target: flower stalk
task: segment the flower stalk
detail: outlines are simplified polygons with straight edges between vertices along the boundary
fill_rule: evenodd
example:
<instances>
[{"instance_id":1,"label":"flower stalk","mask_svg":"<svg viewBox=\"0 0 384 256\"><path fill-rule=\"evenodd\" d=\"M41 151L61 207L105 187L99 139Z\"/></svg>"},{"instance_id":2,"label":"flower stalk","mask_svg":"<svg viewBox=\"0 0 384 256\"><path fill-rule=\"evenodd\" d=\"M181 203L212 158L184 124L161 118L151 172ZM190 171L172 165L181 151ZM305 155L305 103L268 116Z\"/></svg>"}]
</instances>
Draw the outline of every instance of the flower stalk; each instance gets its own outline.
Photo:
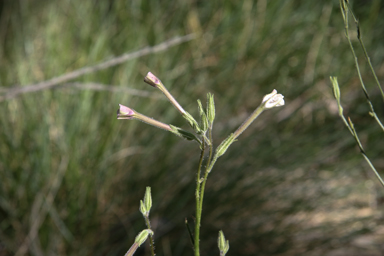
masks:
<instances>
[{"instance_id":1,"label":"flower stalk","mask_svg":"<svg viewBox=\"0 0 384 256\"><path fill-rule=\"evenodd\" d=\"M274 90L269 94L265 95L261 103L256 109L235 132L229 135L216 149L214 154L212 131L215 115L215 108L213 95L208 92L207 99L207 105L205 109L199 99L198 102L198 108L200 116L200 126L197 122L194 117L184 110L176 100L168 91L159 79L149 71L144 80L148 84L162 91L175 108L179 111L193 129L195 133L189 132L177 127L163 123L143 115L132 109L120 104L117 114L117 119L137 119L144 122L161 129L169 131L188 140L194 140L199 143L201 151L196 176L196 188L195 195L196 205L195 228L193 238L194 256L200 256L200 230L202 214L204 194L208 176L217 160L220 157L226 152L229 147L250 125L264 110L285 105L283 95ZM150 193L150 188L148 187L145 195L144 200L140 201L140 210L144 217L147 225L148 230L151 230L149 219L149 214L152 203L152 199ZM219 231L218 246L220 251L220 255L224 256L227 252L229 248L229 242L226 240L222 231ZM154 243L152 239L153 231L150 235L150 240L152 251L152 255L154 255ZM204 163L204 156L208 149L208 159ZM204 164L205 168L202 178L203 168Z\"/></svg>"},{"instance_id":2,"label":"flower stalk","mask_svg":"<svg viewBox=\"0 0 384 256\"><path fill-rule=\"evenodd\" d=\"M203 178L197 179L196 194L196 212L195 235L194 247L195 251L195 256L200 256L199 247L199 239L201 220L202 211L205 188L208 176L217 160L221 156L225 153L228 148L242 132L246 130L253 121L266 109L283 106L285 103L283 94L277 94L277 90L273 90L271 94L265 95L260 105L233 134L229 135L217 148L214 156L212 158L213 146L210 146L209 151L210 151L206 169ZM228 244L228 249L221 251L221 255L225 255L229 248L229 243L227 240ZM200 159L198 177L199 178L202 163ZM212 127L210 127L210 134L209 138L212 139ZM211 140L211 145L213 144ZM210 122L213 123L213 120Z\"/></svg>"},{"instance_id":3,"label":"flower stalk","mask_svg":"<svg viewBox=\"0 0 384 256\"><path fill-rule=\"evenodd\" d=\"M183 116L186 112L176 100L169 92L160 80L154 75L150 72L148 72L146 77L144 78L144 82L160 90L167 98L176 109L177 109Z\"/></svg>"},{"instance_id":4,"label":"flower stalk","mask_svg":"<svg viewBox=\"0 0 384 256\"><path fill-rule=\"evenodd\" d=\"M160 79L159 79L154 75L150 72L149 71L143 81L154 87L160 90L167 98L170 102L181 114L188 122L193 129L199 134L201 134L201 130L196 120L187 112L181 106L163 84Z\"/></svg>"},{"instance_id":5,"label":"flower stalk","mask_svg":"<svg viewBox=\"0 0 384 256\"><path fill-rule=\"evenodd\" d=\"M366 153L361 143L358 135L354 127L352 120L348 117L348 122L343 113L343 108L341 104L341 97L340 90L338 82L337 77L330 77L330 80L333 86L334 96L336 100L338 107L339 111L339 115L342 120L349 131L354 138L358 147L359 147L360 151L360 152L374 173L382 186L384 187L384 181L370 160L366 154Z\"/></svg>"},{"instance_id":6,"label":"flower stalk","mask_svg":"<svg viewBox=\"0 0 384 256\"><path fill-rule=\"evenodd\" d=\"M136 111L121 104L119 104L119 108L117 112L117 119L136 119L161 129L167 130L172 132L172 129L170 125L166 124L146 116L137 112Z\"/></svg>"},{"instance_id":7,"label":"flower stalk","mask_svg":"<svg viewBox=\"0 0 384 256\"><path fill-rule=\"evenodd\" d=\"M277 107L283 106L285 104L284 97L282 94L277 94L277 90L273 90L270 94L265 95L260 105L244 122L233 134L233 140L234 140L249 127L249 126L264 110L272 108Z\"/></svg>"}]
</instances>

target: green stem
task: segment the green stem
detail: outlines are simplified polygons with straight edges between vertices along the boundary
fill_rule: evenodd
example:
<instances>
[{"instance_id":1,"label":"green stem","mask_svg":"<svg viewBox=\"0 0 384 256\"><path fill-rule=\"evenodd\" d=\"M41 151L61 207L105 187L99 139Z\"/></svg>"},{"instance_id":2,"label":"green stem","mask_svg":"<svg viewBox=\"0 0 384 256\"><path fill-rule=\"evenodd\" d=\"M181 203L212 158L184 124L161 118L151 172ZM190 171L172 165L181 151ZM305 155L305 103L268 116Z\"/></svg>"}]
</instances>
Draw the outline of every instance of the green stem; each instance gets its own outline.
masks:
<instances>
[{"instance_id":1,"label":"green stem","mask_svg":"<svg viewBox=\"0 0 384 256\"><path fill-rule=\"evenodd\" d=\"M351 14L353 18L357 28L357 33L358 31L357 37L362 48L366 59L369 65L371 71L375 79L376 83L380 90L382 96L384 101L384 93L380 83L375 72L371 62L370 57L369 57L366 49L362 39L361 34L359 23L359 22L352 11L348 3L348 10Z\"/></svg>"},{"instance_id":2,"label":"green stem","mask_svg":"<svg viewBox=\"0 0 384 256\"><path fill-rule=\"evenodd\" d=\"M207 166L210 166L210 162L212 158L213 150L213 146L212 131L212 125L209 129L209 142L210 140L209 149L209 156L207 164Z\"/></svg>"},{"instance_id":3,"label":"green stem","mask_svg":"<svg viewBox=\"0 0 384 256\"><path fill-rule=\"evenodd\" d=\"M369 96L362 78L361 72L359 66L358 61L352 42L349 34L348 13L343 10L342 8L343 20L344 18L345 31L348 42L352 53L354 58L355 65L358 75L360 83L370 109L371 109L372 115L383 131L384 131L384 127L383 125L377 116L374 110L374 108L370 100ZM364 49L365 53L369 63L370 63L369 58L365 50L365 48L363 44ZM378 85L381 91L381 87L379 83ZM359 41L360 39L360 35L358 35ZM355 18L353 14L352 12L352 16ZM357 22L356 18L354 22ZM370 69L373 71L374 74L373 68ZM348 9L350 9L349 7L348 5ZM359 42L362 43L362 41ZM358 32L359 34L359 29Z\"/></svg>"},{"instance_id":4,"label":"green stem","mask_svg":"<svg viewBox=\"0 0 384 256\"><path fill-rule=\"evenodd\" d=\"M357 33L358 33L357 37L364 52L366 58L370 66L372 72L376 80L376 82L381 92L384 100L384 94L379 83L377 78L362 40L361 39L360 30L358 21L351 10L349 4L344 0L340 0L340 5L345 27L345 33L353 55L359 79L364 93L371 110L370 114L374 117L376 121L384 131L384 127L375 112L364 84L361 74L356 54L355 53L349 33L348 14L348 10L354 19L355 23L357 27ZM383 180L367 156L360 141L356 131L350 118L348 123L341 111L340 116L354 138L359 148L362 155L373 171L380 182L382 186L384 186L384 182ZM337 103L340 105L340 102Z\"/></svg>"},{"instance_id":5,"label":"green stem","mask_svg":"<svg viewBox=\"0 0 384 256\"><path fill-rule=\"evenodd\" d=\"M341 114L340 116L344 123L347 127L354 138L360 150L360 154L361 153L368 164L373 171L376 176L383 187L384 187L384 182L380 175L375 168L368 157L367 156L364 149L356 132L353 126L354 125L349 124L347 120L345 119L344 115Z\"/></svg>"},{"instance_id":6,"label":"green stem","mask_svg":"<svg viewBox=\"0 0 384 256\"><path fill-rule=\"evenodd\" d=\"M379 174L373 165L370 160L365 153L366 152L361 152L361 153L366 161L369 165L373 171L383 187L384 187L384 182Z\"/></svg>"},{"instance_id":7,"label":"green stem","mask_svg":"<svg viewBox=\"0 0 384 256\"><path fill-rule=\"evenodd\" d=\"M195 256L200 256L199 245L199 240L201 219L203 203L205 188L208 176L217 160L221 156L217 152L213 155L212 128L212 124L209 128L209 157L207 161L204 177L202 180L202 184L200 186L200 180L202 161L203 156L204 152L205 143L203 143L203 147L202 152L200 159L199 167L197 175L196 198L196 213L195 234L195 239L194 244L195 252ZM235 132L233 135L233 140L239 136L244 130L248 128L251 123L265 110L264 104L266 103L262 103Z\"/></svg>"},{"instance_id":8,"label":"green stem","mask_svg":"<svg viewBox=\"0 0 384 256\"><path fill-rule=\"evenodd\" d=\"M369 57L364 44L361 38L362 37L359 37L359 41L361 46L363 50L368 63L372 73L375 79L377 85L381 93L383 99L384 101L384 93L380 83L377 77L376 73L373 68L370 58L371 57Z\"/></svg>"},{"instance_id":9,"label":"green stem","mask_svg":"<svg viewBox=\"0 0 384 256\"><path fill-rule=\"evenodd\" d=\"M212 133L212 130L210 127L209 132L209 138L210 142L209 147L209 156L206 167L202 184L200 187L200 172L201 168L199 168L199 175L198 188L195 192L199 194L199 198L197 195L196 198L196 220L195 237L195 256L199 256L200 254L199 249L199 245L196 241L199 241L199 237L201 221L202 212L204 195L205 187L210 169L212 169L211 165L211 161L213 152Z\"/></svg>"},{"instance_id":10,"label":"green stem","mask_svg":"<svg viewBox=\"0 0 384 256\"><path fill-rule=\"evenodd\" d=\"M261 104L244 122L234 133L234 140L243 132L247 129L252 122L265 110L264 105L265 104Z\"/></svg>"},{"instance_id":11,"label":"green stem","mask_svg":"<svg viewBox=\"0 0 384 256\"><path fill-rule=\"evenodd\" d=\"M155 252L154 250L155 248L153 236L151 233L149 236L151 251L151 255L154 256L155 256ZM145 221L148 228L149 229L151 229L150 222L148 216L145 216Z\"/></svg>"},{"instance_id":12,"label":"green stem","mask_svg":"<svg viewBox=\"0 0 384 256\"><path fill-rule=\"evenodd\" d=\"M194 246L195 256L199 256L200 255L199 246L200 226L201 218L200 197L200 180L201 170L204 156L205 148L205 144L203 140L201 152L198 169L196 179L196 190L195 194L196 200L196 216L195 227L194 242Z\"/></svg>"}]
</instances>

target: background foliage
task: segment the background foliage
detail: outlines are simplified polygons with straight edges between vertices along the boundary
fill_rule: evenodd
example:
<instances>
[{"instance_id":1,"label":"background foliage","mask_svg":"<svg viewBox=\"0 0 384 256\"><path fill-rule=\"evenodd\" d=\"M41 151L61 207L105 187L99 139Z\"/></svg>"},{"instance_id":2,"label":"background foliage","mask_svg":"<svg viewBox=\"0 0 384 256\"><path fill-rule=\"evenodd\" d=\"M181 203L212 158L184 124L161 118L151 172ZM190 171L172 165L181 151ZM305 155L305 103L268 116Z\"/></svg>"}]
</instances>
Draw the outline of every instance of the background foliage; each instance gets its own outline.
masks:
<instances>
[{"instance_id":1,"label":"background foliage","mask_svg":"<svg viewBox=\"0 0 384 256\"><path fill-rule=\"evenodd\" d=\"M276 89L285 96L287 106L266 112L249 128L218 162L208 181L202 223L202 255L217 255L216 235L221 228L230 242L229 255L381 255L384 232L382 209L382 196L378 184L356 149L353 140L338 117L329 79L330 74L339 77L346 115L352 117L370 157L379 170L384 169L382 135L367 113L368 109L360 89L352 58L344 34L338 1L250 1L126 1L120 0L98 1L57 1L0 1L0 88L2 93L13 86L33 84L129 52L160 43L173 37L196 33L196 39L159 53L141 57L118 66L81 77L75 83L96 83L148 91L149 97L106 91L84 90L65 85L53 89L30 93L0 103L0 255L123 255L132 243L136 234L146 227L137 207L147 185L152 187L154 205L151 212L157 247L157 255L193 255L183 218L193 221L194 207L194 181L199 151L196 145L136 121L117 121L115 113L119 102L163 122L187 128L177 111L153 88L141 81L149 70L158 76L187 111L197 117L197 97L204 101L207 91L215 94L216 114L214 140L217 144L241 124L258 105L264 95ZM384 75L383 4L378 0L353 2L353 8L361 23L363 36L379 78ZM384 114L384 108L362 55L358 49L363 74L379 116ZM137 255L148 255L148 249L143 246Z\"/></svg>"}]
</instances>

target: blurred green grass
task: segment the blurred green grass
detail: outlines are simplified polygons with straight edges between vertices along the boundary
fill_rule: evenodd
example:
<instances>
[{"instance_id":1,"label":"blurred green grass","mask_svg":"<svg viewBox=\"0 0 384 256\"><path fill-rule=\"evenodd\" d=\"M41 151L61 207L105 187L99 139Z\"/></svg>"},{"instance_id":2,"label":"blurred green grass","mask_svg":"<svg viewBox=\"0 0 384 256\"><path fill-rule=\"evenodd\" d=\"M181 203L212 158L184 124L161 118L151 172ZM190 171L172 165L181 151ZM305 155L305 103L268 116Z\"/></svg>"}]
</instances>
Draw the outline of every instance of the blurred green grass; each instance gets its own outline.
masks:
<instances>
[{"instance_id":1,"label":"blurred green grass","mask_svg":"<svg viewBox=\"0 0 384 256\"><path fill-rule=\"evenodd\" d=\"M379 131L368 116L344 33L337 1L165 1L36 1L2 2L1 11L0 85L2 89L39 82L129 52L160 43L172 37L195 33L198 37L193 41L76 79L79 83L93 82L132 88L159 93L141 81L148 70L158 76L187 111L197 115L196 98L204 101L207 91L215 95L217 117L214 132L214 141L218 143L241 124L259 103L264 95L276 89L285 96L286 106L263 114L239 139L219 161L208 181L202 221L202 255L218 254L216 239L218 230L222 229L230 243L229 255L322 255L340 250L354 249L356 254L374 253L383 249L380 243L365 247L356 242L360 237L377 234L382 228L383 221L378 211L372 208L370 196L375 182L354 146L354 142L337 116L329 80L330 74L339 76L346 112L353 118L374 163L383 168ZM157 255L193 255L183 218L194 219L194 181L198 155L197 147L170 134L134 121L117 121L115 114L119 102L163 122L186 127L175 109L162 98L145 98L127 94L60 87L24 95L1 103L0 156L0 255L15 255L37 222L37 234L26 253L30 255L123 255L144 224L137 208L147 185L152 187L154 205L151 215L156 237ZM383 78L383 5L379 0L355 2L354 7L361 20L363 36L379 78ZM367 66L363 66L362 71L370 92L376 94ZM144 245L138 255L149 254ZM382 110L382 103L373 97L378 107Z\"/></svg>"}]
</instances>

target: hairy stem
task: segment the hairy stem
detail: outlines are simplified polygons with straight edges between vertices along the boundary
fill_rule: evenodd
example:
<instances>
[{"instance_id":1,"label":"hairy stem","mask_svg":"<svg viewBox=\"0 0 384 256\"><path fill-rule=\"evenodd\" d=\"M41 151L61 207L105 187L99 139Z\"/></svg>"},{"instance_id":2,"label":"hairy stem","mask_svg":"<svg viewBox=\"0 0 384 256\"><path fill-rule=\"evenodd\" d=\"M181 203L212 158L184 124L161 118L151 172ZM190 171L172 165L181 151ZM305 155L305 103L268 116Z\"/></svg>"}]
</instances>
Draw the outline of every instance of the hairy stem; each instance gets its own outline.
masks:
<instances>
[{"instance_id":1,"label":"hairy stem","mask_svg":"<svg viewBox=\"0 0 384 256\"><path fill-rule=\"evenodd\" d=\"M149 237L150 242L151 254L153 256L155 256L155 247L154 243L153 234L150 234ZM145 219L146 225L148 229L151 229L150 222L148 216L146 216Z\"/></svg>"}]
</instances>

